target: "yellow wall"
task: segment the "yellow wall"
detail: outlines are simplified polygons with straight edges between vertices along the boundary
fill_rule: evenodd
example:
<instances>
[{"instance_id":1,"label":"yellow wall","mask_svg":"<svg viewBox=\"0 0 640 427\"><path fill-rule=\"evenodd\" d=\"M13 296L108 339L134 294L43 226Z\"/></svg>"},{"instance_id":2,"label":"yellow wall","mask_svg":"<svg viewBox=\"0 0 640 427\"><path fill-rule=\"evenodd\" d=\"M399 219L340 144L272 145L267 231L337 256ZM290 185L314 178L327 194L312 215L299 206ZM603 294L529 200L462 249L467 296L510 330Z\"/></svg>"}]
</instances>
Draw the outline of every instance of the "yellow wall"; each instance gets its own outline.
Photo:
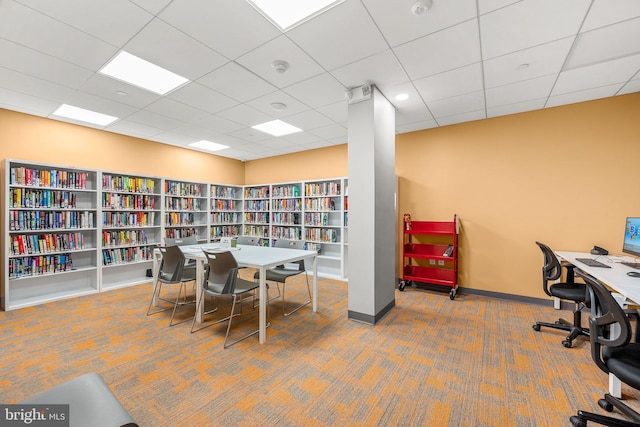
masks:
<instances>
[{"instance_id":1,"label":"yellow wall","mask_svg":"<svg viewBox=\"0 0 640 427\"><path fill-rule=\"evenodd\" d=\"M5 158L113 171L126 173L166 177L187 180L242 185L244 181L244 166L240 161L140 139L80 126L0 109L0 158Z\"/></svg>"},{"instance_id":2,"label":"yellow wall","mask_svg":"<svg viewBox=\"0 0 640 427\"><path fill-rule=\"evenodd\" d=\"M640 216L640 168L636 165L640 155L640 93L617 97L399 135L396 139L396 171L399 181L399 215L410 213L415 220L451 220L455 212L461 217L460 285L476 289L545 298L541 288L542 255L533 242L540 240L555 249L587 251L594 243L620 253L625 216ZM237 161L4 110L0 110L0 145L3 157L24 160L237 185L295 181L347 176L347 145L341 145L241 163ZM350 266L351 275L367 266Z\"/></svg>"}]
</instances>

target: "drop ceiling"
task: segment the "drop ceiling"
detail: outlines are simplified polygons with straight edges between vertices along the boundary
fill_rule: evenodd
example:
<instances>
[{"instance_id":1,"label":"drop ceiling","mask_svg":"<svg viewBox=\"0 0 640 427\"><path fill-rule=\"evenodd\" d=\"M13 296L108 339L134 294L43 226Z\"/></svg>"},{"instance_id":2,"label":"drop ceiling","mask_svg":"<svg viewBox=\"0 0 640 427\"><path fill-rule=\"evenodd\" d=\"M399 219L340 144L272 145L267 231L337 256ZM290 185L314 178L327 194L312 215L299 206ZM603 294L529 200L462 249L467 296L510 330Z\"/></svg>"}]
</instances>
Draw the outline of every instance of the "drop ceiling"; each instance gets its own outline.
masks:
<instances>
[{"instance_id":1,"label":"drop ceiling","mask_svg":"<svg viewBox=\"0 0 640 427\"><path fill-rule=\"evenodd\" d=\"M432 8L418 17L410 12L415 0L349 0L283 33L243 0L0 0L0 108L51 118L60 104L67 104L120 118L102 130L187 148L188 144L204 139L231 147L215 154L244 161L347 143L347 116L346 89L372 83L396 106L396 131L401 133L529 111L640 91L640 0L434 0ZM98 73L121 49L190 79L189 83L162 97ZM278 118L304 131L276 138L251 127ZM290 66L283 74L274 70L273 61L286 61ZM410 95L406 101L394 100L400 92ZM287 105L285 109L272 109L273 102Z\"/></svg>"}]
</instances>

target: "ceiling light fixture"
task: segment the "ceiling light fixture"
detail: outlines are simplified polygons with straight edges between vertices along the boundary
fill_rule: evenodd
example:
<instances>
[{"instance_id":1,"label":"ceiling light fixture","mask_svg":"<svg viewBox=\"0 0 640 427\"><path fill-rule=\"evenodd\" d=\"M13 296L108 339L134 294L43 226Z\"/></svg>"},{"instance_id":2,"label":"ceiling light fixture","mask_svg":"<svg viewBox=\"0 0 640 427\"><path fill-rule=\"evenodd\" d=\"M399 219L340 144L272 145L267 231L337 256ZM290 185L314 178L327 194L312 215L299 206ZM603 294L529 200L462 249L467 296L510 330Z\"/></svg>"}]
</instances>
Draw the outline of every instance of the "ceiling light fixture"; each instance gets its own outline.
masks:
<instances>
[{"instance_id":1,"label":"ceiling light fixture","mask_svg":"<svg viewBox=\"0 0 640 427\"><path fill-rule=\"evenodd\" d=\"M411 11L414 15L418 16L423 14L427 12L433 5L433 0L418 0L411 6Z\"/></svg>"},{"instance_id":2,"label":"ceiling light fixture","mask_svg":"<svg viewBox=\"0 0 640 427\"><path fill-rule=\"evenodd\" d=\"M253 126L252 128L266 133L277 137L294 133L301 132L302 130L281 120L274 120L272 121Z\"/></svg>"},{"instance_id":3,"label":"ceiling light fixture","mask_svg":"<svg viewBox=\"0 0 640 427\"><path fill-rule=\"evenodd\" d=\"M106 126L119 119L118 117L112 116L81 108L65 104L63 104L51 114L57 116L102 126Z\"/></svg>"},{"instance_id":4,"label":"ceiling light fixture","mask_svg":"<svg viewBox=\"0 0 640 427\"><path fill-rule=\"evenodd\" d=\"M135 86L145 89L158 94L163 95L188 82L188 79L138 57L127 52L121 51L99 71L100 73Z\"/></svg>"},{"instance_id":5,"label":"ceiling light fixture","mask_svg":"<svg viewBox=\"0 0 640 427\"><path fill-rule=\"evenodd\" d=\"M399 94L394 98L398 101L403 101L408 99L409 97L409 95L405 93L400 93L402 94Z\"/></svg>"},{"instance_id":6,"label":"ceiling light fixture","mask_svg":"<svg viewBox=\"0 0 640 427\"><path fill-rule=\"evenodd\" d=\"M272 66L277 73L281 74L285 73L288 69L289 67L289 63L283 60L277 60L272 63Z\"/></svg>"},{"instance_id":7,"label":"ceiling light fixture","mask_svg":"<svg viewBox=\"0 0 640 427\"><path fill-rule=\"evenodd\" d=\"M229 148L229 146L209 141L205 140L202 140L189 144L189 146L200 149L213 152Z\"/></svg>"},{"instance_id":8,"label":"ceiling light fixture","mask_svg":"<svg viewBox=\"0 0 640 427\"><path fill-rule=\"evenodd\" d=\"M245 0L266 18L282 31L286 31L305 22L345 1L346 0L281 0L277 1L269 0Z\"/></svg>"},{"instance_id":9,"label":"ceiling light fixture","mask_svg":"<svg viewBox=\"0 0 640 427\"><path fill-rule=\"evenodd\" d=\"M270 104L270 106L271 108L276 111L282 111L286 109L287 107L287 105L283 103L279 102L274 102Z\"/></svg>"}]
</instances>

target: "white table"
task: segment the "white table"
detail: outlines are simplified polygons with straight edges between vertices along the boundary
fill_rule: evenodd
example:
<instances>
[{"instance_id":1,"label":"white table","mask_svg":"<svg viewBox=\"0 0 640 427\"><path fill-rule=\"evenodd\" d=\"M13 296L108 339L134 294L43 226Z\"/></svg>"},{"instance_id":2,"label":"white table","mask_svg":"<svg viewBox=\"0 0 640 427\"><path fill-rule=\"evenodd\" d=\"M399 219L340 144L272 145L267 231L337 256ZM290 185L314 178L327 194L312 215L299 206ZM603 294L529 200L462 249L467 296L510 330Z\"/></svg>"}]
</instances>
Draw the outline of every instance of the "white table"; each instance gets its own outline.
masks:
<instances>
[{"instance_id":1,"label":"white table","mask_svg":"<svg viewBox=\"0 0 640 427\"><path fill-rule=\"evenodd\" d=\"M581 252L575 252L557 251L556 254L562 259L572 264L577 268L590 275L624 297L625 299L622 303L623 308L629 305L640 305L640 278L631 277L627 275L627 272L637 269L620 264L621 261L634 261L634 259L625 256L615 255L599 256ZM621 383L613 374L609 374L609 390L610 394L619 398L621 397ZM610 266L612 268L593 267L585 264L577 260L577 258L591 258Z\"/></svg>"},{"instance_id":2,"label":"white table","mask_svg":"<svg viewBox=\"0 0 640 427\"><path fill-rule=\"evenodd\" d=\"M203 319L204 304L199 304L203 296L203 289L204 265L207 260L202 250L230 250L239 266L259 269L259 343L266 343L266 306L267 302L266 293L266 271L278 265L289 263L300 260L312 260L313 292L312 301L313 313L318 311L317 293L317 251L283 248L239 245L235 248L223 248L219 243L204 244L179 246L186 258L196 260L196 306L201 307L196 314L196 321L201 323ZM154 299L157 298L157 274L161 257L159 250L155 250L153 259L154 289Z\"/></svg>"}]
</instances>

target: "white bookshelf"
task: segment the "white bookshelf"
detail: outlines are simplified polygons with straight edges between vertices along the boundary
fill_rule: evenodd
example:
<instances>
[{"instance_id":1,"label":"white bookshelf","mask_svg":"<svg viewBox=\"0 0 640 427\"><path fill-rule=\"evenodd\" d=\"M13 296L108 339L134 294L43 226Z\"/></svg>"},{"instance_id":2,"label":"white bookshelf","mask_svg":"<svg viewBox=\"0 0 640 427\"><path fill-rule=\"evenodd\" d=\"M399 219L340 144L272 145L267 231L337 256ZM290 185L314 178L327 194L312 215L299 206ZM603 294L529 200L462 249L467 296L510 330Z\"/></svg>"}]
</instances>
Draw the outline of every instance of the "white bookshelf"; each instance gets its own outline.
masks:
<instances>
[{"instance_id":1,"label":"white bookshelf","mask_svg":"<svg viewBox=\"0 0 640 427\"><path fill-rule=\"evenodd\" d=\"M152 265L152 253L154 248L162 243L161 204L161 178L155 177L139 176L108 172L101 172L101 229L100 233L101 255L101 290L105 290L149 282L146 272Z\"/></svg>"},{"instance_id":2,"label":"white bookshelf","mask_svg":"<svg viewBox=\"0 0 640 427\"><path fill-rule=\"evenodd\" d=\"M164 179L163 190L163 215L164 237L175 238L186 237L195 235L199 241L207 241L209 233L208 227L209 208L208 184L199 182L184 181L169 179Z\"/></svg>"},{"instance_id":3,"label":"white bookshelf","mask_svg":"<svg viewBox=\"0 0 640 427\"><path fill-rule=\"evenodd\" d=\"M302 222L303 210L303 186L301 182L293 183L271 184L270 221L271 226L270 230L271 246L274 239L299 240L303 240L303 226Z\"/></svg>"},{"instance_id":4,"label":"white bookshelf","mask_svg":"<svg viewBox=\"0 0 640 427\"><path fill-rule=\"evenodd\" d=\"M66 166L25 162L7 159L5 163L4 195L3 199L4 227L2 309L9 310L35 305L50 301L95 293L99 291L99 269L98 258L99 244L97 238L98 194L97 171Z\"/></svg>"},{"instance_id":5,"label":"white bookshelf","mask_svg":"<svg viewBox=\"0 0 640 427\"><path fill-rule=\"evenodd\" d=\"M236 236L240 234L242 225L243 215L243 187L239 186L232 186L216 184L210 184L210 227L209 238L213 240L222 237Z\"/></svg>"},{"instance_id":6,"label":"white bookshelf","mask_svg":"<svg viewBox=\"0 0 640 427\"><path fill-rule=\"evenodd\" d=\"M245 186L243 192L244 192L243 209L243 220L242 235L256 237L260 237L260 245L266 246L270 246L270 211L271 201L270 194L271 186L268 184L256 186Z\"/></svg>"}]
</instances>

